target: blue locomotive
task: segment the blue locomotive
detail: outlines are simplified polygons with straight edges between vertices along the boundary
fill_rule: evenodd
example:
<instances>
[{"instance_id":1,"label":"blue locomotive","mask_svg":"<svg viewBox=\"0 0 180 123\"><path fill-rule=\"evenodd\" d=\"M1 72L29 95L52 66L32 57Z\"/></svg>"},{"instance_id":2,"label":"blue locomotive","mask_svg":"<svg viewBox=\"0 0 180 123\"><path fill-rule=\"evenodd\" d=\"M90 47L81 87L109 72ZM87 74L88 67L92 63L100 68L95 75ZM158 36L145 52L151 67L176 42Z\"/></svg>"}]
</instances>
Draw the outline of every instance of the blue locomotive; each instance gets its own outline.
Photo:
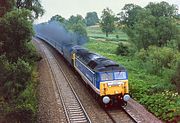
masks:
<instances>
[{"instance_id":1,"label":"blue locomotive","mask_svg":"<svg viewBox=\"0 0 180 123\"><path fill-rule=\"evenodd\" d=\"M128 81L128 74L126 69L121 65L117 64L117 63L98 54L94 53L93 53L82 47L77 45L68 44L64 44L57 41L51 39L40 33L37 33L37 37L48 43L56 49L60 54L64 56L64 57L75 69L80 75L85 82L95 93L104 105L112 105L116 103L122 104L126 104L126 103L130 98L129 94Z\"/></svg>"}]
</instances>

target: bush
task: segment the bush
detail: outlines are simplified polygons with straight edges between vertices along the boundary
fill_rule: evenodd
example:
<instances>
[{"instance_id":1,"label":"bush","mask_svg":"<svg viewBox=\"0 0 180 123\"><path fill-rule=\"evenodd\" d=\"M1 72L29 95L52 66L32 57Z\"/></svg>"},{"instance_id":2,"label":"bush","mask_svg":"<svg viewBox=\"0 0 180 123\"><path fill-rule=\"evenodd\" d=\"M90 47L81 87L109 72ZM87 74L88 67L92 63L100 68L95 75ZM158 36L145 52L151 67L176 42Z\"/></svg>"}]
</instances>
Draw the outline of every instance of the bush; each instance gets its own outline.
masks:
<instances>
[{"instance_id":1,"label":"bush","mask_svg":"<svg viewBox=\"0 0 180 123\"><path fill-rule=\"evenodd\" d=\"M116 35L116 38L119 39L119 35Z\"/></svg>"},{"instance_id":2,"label":"bush","mask_svg":"<svg viewBox=\"0 0 180 123\"><path fill-rule=\"evenodd\" d=\"M180 96L178 94L171 91L163 91L165 92L154 94L155 95L144 96L141 100L140 102L145 105L146 105L146 106L149 111L154 112L155 115L165 121L170 121L175 120L175 117L179 117L180 115ZM176 120L175 122L177 122Z\"/></svg>"},{"instance_id":3,"label":"bush","mask_svg":"<svg viewBox=\"0 0 180 123\"><path fill-rule=\"evenodd\" d=\"M31 64L33 64L33 63L41 60L42 58L38 52L37 54L35 47L32 43L33 42L29 42L25 45L27 45L28 55L27 53L24 57L25 60Z\"/></svg>"},{"instance_id":4,"label":"bush","mask_svg":"<svg viewBox=\"0 0 180 123\"><path fill-rule=\"evenodd\" d=\"M119 43L117 49L116 48L116 53L117 55L126 56L129 54L129 50L128 46L124 45L123 43Z\"/></svg>"},{"instance_id":5,"label":"bush","mask_svg":"<svg viewBox=\"0 0 180 123\"><path fill-rule=\"evenodd\" d=\"M179 58L180 58L180 55L178 51L174 51L173 49L166 47L164 47L160 48L155 46L152 46L148 47L147 51L143 49L141 49L139 53L136 54L138 55L136 55L141 62L146 70L151 73L157 74L161 74L163 73L165 69L175 69L175 67Z\"/></svg>"},{"instance_id":6,"label":"bush","mask_svg":"<svg viewBox=\"0 0 180 123\"><path fill-rule=\"evenodd\" d=\"M35 69L32 70L32 66L26 62L21 59L18 60L17 63L9 63L6 58L5 56L0 56L0 63L4 62L2 63L4 64L0 64L0 68L1 67L3 71L1 71L0 76L3 80L0 87L0 110L1 108L0 113L2 112L6 122L11 122L12 118L14 119L14 122L25 122L29 123L35 120L37 109L37 102L36 91L37 83L35 79L36 79L37 74ZM4 77L4 79L1 77L6 74L4 73L8 73L8 75Z\"/></svg>"},{"instance_id":7,"label":"bush","mask_svg":"<svg viewBox=\"0 0 180 123\"><path fill-rule=\"evenodd\" d=\"M172 76L172 81L176 86L178 92L180 95L180 61L177 66L176 72L175 73L173 77Z\"/></svg>"},{"instance_id":8,"label":"bush","mask_svg":"<svg viewBox=\"0 0 180 123\"><path fill-rule=\"evenodd\" d=\"M36 88L37 86L37 82L33 80L32 79L31 83L28 84L26 89L22 92L16 100L16 105L10 113L10 114L14 113L13 114L12 116L16 116L15 117L14 119L21 122L30 123L35 122L37 110L37 96L36 92L37 92Z\"/></svg>"},{"instance_id":9,"label":"bush","mask_svg":"<svg viewBox=\"0 0 180 123\"><path fill-rule=\"evenodd\" d=\"M6 79L2 84L2 93L4 98L8 101L10 101L12 99L17 98L20 93L24 90L25 90L28 83L29 82L31 81L31 75L32 69L30 65L26 62L21 59L20 59L15 63L11 64L7 63L7 70L6 68L5 73L7 72L9 73Z\"/></svg>"},{"instance_id":10,"label":"bush","mask_svg":"<svg viewBox=\"0 0 180 123\"><path fill-rule=\"evenodd\" d=\"M10 74L10 64L7 59L5 55L1 55L0 58L0 80L1 80L0 84L0 88L4 86L3 85L6 81L8 78ZM0 93L1 95L1 91Z\"/></svg>"}]
</instances>

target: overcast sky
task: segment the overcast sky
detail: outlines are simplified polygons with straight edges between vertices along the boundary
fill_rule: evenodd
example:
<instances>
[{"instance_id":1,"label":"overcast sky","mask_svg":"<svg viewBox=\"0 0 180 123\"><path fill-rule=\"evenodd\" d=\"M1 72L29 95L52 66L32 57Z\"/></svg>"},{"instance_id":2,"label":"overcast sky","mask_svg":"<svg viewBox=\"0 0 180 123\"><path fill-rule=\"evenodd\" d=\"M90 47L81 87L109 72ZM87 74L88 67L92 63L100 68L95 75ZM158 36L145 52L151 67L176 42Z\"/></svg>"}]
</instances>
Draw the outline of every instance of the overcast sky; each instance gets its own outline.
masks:
<instances>
[{"instance_id":1,"label":"overcast sky","mask_svg":"<svg viewBox=\"0 0 180 123\"><path fill-rule=\"evenodd\" d=\"M119 13L124 5L129 3L133 3L139 5L143 7L147 5L150 2L161 2L162 0L41 0L41 3L44 9L45 9L45 13L42 17L35 21L35 23L39 23L48 21L51 17L57 14L58 14L66 18L66 19L70 17L71 15L75 15L79 14L85 17L87 12L97 11L99 18L101 15L101 13L104 8L109 7L115 14ZM175 4L179 6L179 10L180 8L180 0L163 0L165 1L171 4ZM180 9L179 12L180 14Z\"/></svg>"}]
</instances>

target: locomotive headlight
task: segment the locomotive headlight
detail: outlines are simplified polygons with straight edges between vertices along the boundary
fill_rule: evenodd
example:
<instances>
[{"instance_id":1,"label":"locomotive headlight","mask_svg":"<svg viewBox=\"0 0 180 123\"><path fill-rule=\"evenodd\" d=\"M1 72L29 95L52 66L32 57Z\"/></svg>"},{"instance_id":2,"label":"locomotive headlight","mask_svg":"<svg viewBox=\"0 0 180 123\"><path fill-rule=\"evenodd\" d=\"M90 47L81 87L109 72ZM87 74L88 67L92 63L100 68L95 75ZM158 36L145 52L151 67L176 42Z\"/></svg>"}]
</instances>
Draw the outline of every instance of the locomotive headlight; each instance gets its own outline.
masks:
<instances>
[{"instance_id":1,"label":"locomotive headlight","mask_svg":"<svg viewBox=\"0 0 180 123\"><path fill-rule=\"evenodd\" d=\"M103 102L104 104L108 104L110 102L110 98L108 96L104 96L106 97L103 97Z\"/></svg>"},{"instance_id":2,"label":"locomotive headlight","mask_svg":"<svg viewBox=\"0 0 180 123\"><path fill-rule=\"evenodd\" d=\"M123 96L123 100L127 102L130 98L130 95L129 94L126 94Z\"/></svg>"}]
</instances>

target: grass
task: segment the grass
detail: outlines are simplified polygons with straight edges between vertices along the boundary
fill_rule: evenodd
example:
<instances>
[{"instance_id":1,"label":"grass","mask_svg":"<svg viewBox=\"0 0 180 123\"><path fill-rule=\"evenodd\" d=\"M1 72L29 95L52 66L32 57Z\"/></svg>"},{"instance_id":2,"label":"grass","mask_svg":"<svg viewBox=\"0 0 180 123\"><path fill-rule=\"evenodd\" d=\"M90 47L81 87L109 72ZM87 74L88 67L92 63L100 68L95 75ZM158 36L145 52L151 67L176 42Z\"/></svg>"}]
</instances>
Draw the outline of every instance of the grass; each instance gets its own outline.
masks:
<instances>
[{"instance_id":1,"label":"grass","mask_svg":"<svg viewBox=\"0 0 180 123\"><path fill-rule=\"evenodd\" d=\"M180 116L180 96L178 95L173 91L174 87L167 78L167 77L160 76L153 74L148 73L146 69L144 69L137 58L133 56L117 56L115 53L118 46L118 44L119 40L117 43L112 43L115 41L104 41L103 33L100 31L99 27L95 26L96 27L88 27L88 35L92 36L95 35L98 37L90 38L90 40L86 45L87 48L92 51L102 55L117 62L118 63L123 65L128 71L129 80L130 92L132 95L132 97L142 104L151 112L161 119L166 121L170 121L176 117L176 116ZM122 31L119 31L119 35L125 36L125 34L122 34ZM116 35L117 34L113 34L112 37ZM127 36L126 39L128 39ZM172 96L175 95L177 96Z\"/></svg>"},{"instance_id":2,"label":"grass","mask_svg":"<svg viewBox=\"0 0 180 123\"><path fill-rule=\"evenodd\" d=\"M95 26L87 27L88 36L92 38L99 39L101 39L102 41L102 39L110 41L127 41L128 40L128 36L124 33L123 34L122 30L115 30L113 34L109 34L109 35L107 38L104 32L103 34L102 32L98 25ZM118 35L119 38L115 37Z\"/></svg>"}]
</instances>

